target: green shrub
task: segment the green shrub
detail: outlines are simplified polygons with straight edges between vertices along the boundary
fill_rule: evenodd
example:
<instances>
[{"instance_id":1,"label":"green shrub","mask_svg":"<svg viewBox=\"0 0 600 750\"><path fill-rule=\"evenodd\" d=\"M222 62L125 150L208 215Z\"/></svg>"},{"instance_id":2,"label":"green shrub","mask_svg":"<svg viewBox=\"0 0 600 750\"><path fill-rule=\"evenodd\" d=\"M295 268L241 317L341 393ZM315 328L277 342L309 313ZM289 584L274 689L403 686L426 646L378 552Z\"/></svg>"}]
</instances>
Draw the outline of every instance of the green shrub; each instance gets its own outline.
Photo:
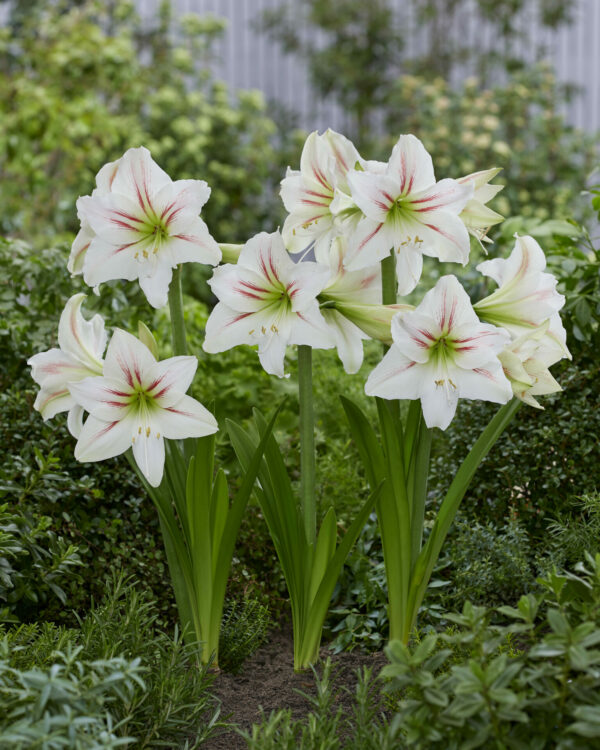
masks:
<instances>
[{"instance_id":1,"label":"green shrub","mask_svg":"<svg viewBox=\"0 0 600 750\"><path fill-rule=\"evenodd\" d=\"M586 550L594 554L600 549L600 495L597 491L572 500L570 508L566 509L555 518L548 523L548 530L552 537L550 555L553 562L558 566L573 565L578 560L582 559Z\"/></svg>"},{"instance_id":2,"label":"green shrub","mask_svg":"<svg viewBox=\"0 0 600 750\"><path fill-rule=\"evenodd\" d=\"M193 644L185 645L179 634L168 635L157 627L158 611L146 593L138 591L120 576L109 582L103 602L92 606L77 628L69 629L49 623L24 625L5 631L0 646L0 746L55 748L117 747L135 742L136 747L199 747L212 733L218 714L209 690L212 679L197 661L197 649Z\"/></svg>"},{"instance_id":3,"label":"green shrub","mask_svg":"<svg viewBox=\"0 0 600 750\"><path fill-rule=\"evenodd\" d=\"M438 563L438 570L447 580L448 585L440 589L444 608L453 608L467 600L490 607L516 602L520 596L529 592L535 585L535 574L528 534L513 518L498 529L490 523L482 524L465 519L464 514L455 527L444 558Z\"/></svg>"},{"instance_id":4,"label":"green shrub","mask_svg":"<svg viewBox=\"0 0 600 750\"><path fill-rule=\"evenodd\" d=\"M507 514L513 515L534 539L544 535L546 527L545 519L570 508L572 496L593 492L600 484L600 465L596 458L597 436L600 431L600 390L598 386L596 366L585 366L579 369L573 364L565 363L555 367L555 374L564 391L544 398L545 411L523 407L480 467L461 505L465 515L483 522L491 521L499 527ZM460 405L451 428L443 435L437 435L437 447L432 465L430 486L435 498L441 497L449 480L456 472L463 458L494 412L493 405L476 402Z\"/></svg>"},{"instance_id":5,"label":"green shrub","mask_svg":"<svg viewBox=\"0 0 600 750\"><path fill-rule=\"evenodd\" d=\"M402 747L452 750L490 747L584 749L596 746L600 733L598 694L600 686L600 652L596 647L600 640L600 556L588 556L586 564L578 564L575 574L553 572L540 582L544 589L542 594L522 596L517 608L503 606L498 611L510 623L496 627L489 624L491 611L466 603L461 614L448 615L458 626L458 631L440 635L439 640L450 648L438 649L438 636L431 634L411 648L394 641L387 649L391 664L383 669L382 676L392 679L387 689L402 692L389 731ZM448 664L454 648L465 654L460 663Z\"/></svg>"},{"instance_id":6,"label":"green shrub","mask_svg":"<svg viewBox=\"0 0 600 750\"><path fill-rule=\"evenodd\" d=\"M66 601L66 594L61 585L66 578L77 581L78 575L71 569L82 564L75 546L66 544L62 538L55 535L50 528L52 521L48 516L37 517L33 520L17 510L16 512L9 511L7 504L2 504L0 510L0 621L13 621L17 618L14 612L22 610L23 604L36 608L42 606L52 594L64 605Z\"/></svg>"}]
</instances>

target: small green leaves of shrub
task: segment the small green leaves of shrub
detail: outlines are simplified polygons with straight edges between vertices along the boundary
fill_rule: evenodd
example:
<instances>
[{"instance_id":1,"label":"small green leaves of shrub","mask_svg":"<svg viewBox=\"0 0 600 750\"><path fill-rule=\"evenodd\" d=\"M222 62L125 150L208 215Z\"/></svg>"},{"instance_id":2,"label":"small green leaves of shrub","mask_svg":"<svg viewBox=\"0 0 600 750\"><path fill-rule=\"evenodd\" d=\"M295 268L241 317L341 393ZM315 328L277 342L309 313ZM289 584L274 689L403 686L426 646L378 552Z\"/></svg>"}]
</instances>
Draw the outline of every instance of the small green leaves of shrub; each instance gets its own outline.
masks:
<instances>
[{"instance_id":1,"label":"small green leaves of shrub","mask_svg":"<svg viewBox=\"0 0 600 750\"><path fill-rule=\"evenodd\" d=\"M501 626L490 625L491 610L466 603L461 614L448 616L458 628L439 636L430 634L412 648L393 641L387 651L391 663L382 672L382 676L389 679L388 691L400 691L396 714L389 729L401 746L410 748L455 750L496 747L523 749L554 747L563 750L587 750L591 739L599 740L598 697L600 682L600 557L587 555L585 564L579 564L573 574L552 573L541 581L543 594L523 596L516 607L503 606L498 610L509 622ZM457 650L462 654L460 661L450 664L450 655Z\"/></svg>"},{"instance_id":2,"label":"small green leaves of shrub","mask_svg":"<svg viewBox=\"0 0 600 750\"><path fill-rule=\"evenodd\" d=\"M50 623L23 625L0 632L0 747L80 748L119 747L134 742L138 748L165 746L175 748L187 742L187 748L198 747L212 734L218 715L209 692L212 677L196 662L197 650L195 644L185 645L179 634L169 635L155 627L158 614L153 602L121 577L117 577L108 583L105 599L92 607L77 629L67 629Z\"/></svg>"}]
</instances>

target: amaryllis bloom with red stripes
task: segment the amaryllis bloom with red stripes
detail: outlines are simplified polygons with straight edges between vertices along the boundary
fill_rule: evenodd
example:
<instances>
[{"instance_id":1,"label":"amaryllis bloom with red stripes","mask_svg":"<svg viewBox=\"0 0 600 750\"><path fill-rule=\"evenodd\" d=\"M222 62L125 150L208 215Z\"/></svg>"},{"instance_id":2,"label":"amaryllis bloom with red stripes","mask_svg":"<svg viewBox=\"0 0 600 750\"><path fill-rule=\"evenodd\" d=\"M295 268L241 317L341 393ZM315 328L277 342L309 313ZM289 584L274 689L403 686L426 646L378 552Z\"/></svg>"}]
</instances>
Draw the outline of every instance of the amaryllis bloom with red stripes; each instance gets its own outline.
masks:
<instances>
[{"instance_id":1,"label":"amaryllis bloom with red stripes","mask_svg":"<svg viewBox=\"0 0 600 750\"><path fill-rule=\"evenodd\" d=\"M78 255L72 259L72 268L76 270L81 267L85 282L93 287L112 279L138 280L151 306L158 308L167 304L169 286L172 276L172 269L181 263L194 262L215 265L221 260L221 250L198 215L211 194L205 181L195 180L173 181L152 159L149 151L143 147L128 150L115 164L117 169L108 173L108 190L103 182L92 195L79 198L77 205L84 235L80 244L84 245L87 237L91 238L81 261L82 249L78 246Z\"/></svg>"},{"instance_id":2,"label":"amaryllis bloom with red stripes","mask_svg":"<svg viewBox=\"0 0 600 750\"><path fill-rule=\"evenodd\" d=\"M532 236L516 236L516 242L510 256L506 259L498 258L480 263L476 269L495 281L499 288L486 298L477 302L474 307L481 319L507 329L515 339L549 321L545 335L545 346L555 351L557 361L563 357L571 357L566 345L566 333L560 319L559 312L565 302L565 297L557 291L557 280L552 274L545 272L546 260L543 250Z\"/></svg>"},{"instance_id":3,"label":"amaryllis bloom with red stripes","mask_svg":"<svg viewBox=\"0 0 600 750\"><path fill-rule=\"evenodd\" d=\"M503 371L498 355L511 339L507 332L492 325L480 323L467 294L453 274L441 278L433 289L426 293L421 304L412 311L397 314L392 321L392 333L393 343L381 362L370 374L365 387L366 394L387 399L420 399L426 426L446 429L454 416L459 398L488 400L497 403L507 403L513 395L511 386Z\"/></svg>"},{"instance_id":4,"label":"amaryllis bloom with red stripes","mask_svg":"<svg viewBox=\"0 0 600 750\"><path fill-rule=\"evenodd\" d=\"M132 335L120 329L116 329L109 343L104 364L103 376L87 378L70 386L72 396L89 414L84 424L75 448L75 459L84 462L100 461L119 455L132 448L134 457L141 471L151 486L157 487L162 479L165 457L164 439L177 439L206 436L219 430L213 415L199 402L186 394L196 372L197 358L192 356L177 356L158 362L145 345Z\"/></svg>"},{"instance_id":5,"label":"amaryllis bloom with red stripes","mask_svg":"<svg viewBox=\"0 0 600 750\"><path fill-rule=\"evenodd\" d=\"M350 239L350 247L344 263L351 271L367 267L385 258L393 248L396 254L396 267L399 295L405 295L414 289L421 276L423 255L435 257L442 261L466 263L469 257L470 243L467 228L459 216L473 195L473 184L461 184L454 179L435 180L432 159L419 139L412 135L402 135L394 147L385 172L353 171L347 176L352 198L364 215Z\"/></svg>"},{"instance_id":6,"label":"amaryllis bloom with red stripes","mask_svg":"<svg viewBox=\"0 0 600 750\"><path fill-rule=\"evenodd\" d=\"M344 136L328 128L321 136L315 131L308 136L302 151L299 171L288 169L286 176L281 183L281 196L286 209L289 213L283 226L282 235L286 246L291 253L303 252L314 243L315 258L319 261L328 263L328 253L331 242L338 232L334 222L331 206L336 189L348 193L347 175L349 171L354 169L357 163L362 161L354 145Z\"/></svg>"},{"instance_id":7,"label":"amaryllis bloom with red stripes","mask_svg":"<svg viewBox=\"0 0 600 750\"><path fill-rule=\"evenodd\" d=\"M75 437L80 433L83 409L76 403L69 390L69 384L91 376L101 375L103 371L103 355L107 341L104 321L100 315L96 315L89 321L84 318L81 312L81 306L86 294L76 294L69 299L60 317L58 332L58 347L35 355L28 360L34 381L41 386L34 403L34 408L40 412L46 421L61 412L68 411L68 428Z\"/></svg>"},{"instance_id":8,"label":"amaryllis bloom with red stripes","mask_svg":"<svg viewBox=\"0 0 600 750\"><path fill-rule=\"evenodd\" d=\"M329 252L327 265L331 270L331 278L319 298L321 305L321 312L335 341L337 351L346 372L352 374L358 372L363 362L363 340L370 338L344 312L344 305L351 305L355 312L359 306L367 309L367 317L372 319L381 306L382 300L381 269L380 264L358 271L349 271L344 268L343 261L347 248L346 237L336 237L332 243Z\"/></svg>"},{"instance_id":9,"label":"amaryllis bloom with red stripes","mask_svg":"<svg viewBox=\"0 0 600 750\"><path fill-rule=\"evenodd\" d=\"M321 313L316 298L326 285L332 272L328 266L307 261L295 264L291 259L278 232L268 234L263 232L250 239L242 249L237 264L228 264L217 267L209 284L219 300L207 321L204 351L211 353L221 352L241 344L258 345L258 355L263 368L269 373L282 377L284 373L284 359L287 345L306 345L316 348L331 348L336 344Z\"/></svg>"}]
</instances>

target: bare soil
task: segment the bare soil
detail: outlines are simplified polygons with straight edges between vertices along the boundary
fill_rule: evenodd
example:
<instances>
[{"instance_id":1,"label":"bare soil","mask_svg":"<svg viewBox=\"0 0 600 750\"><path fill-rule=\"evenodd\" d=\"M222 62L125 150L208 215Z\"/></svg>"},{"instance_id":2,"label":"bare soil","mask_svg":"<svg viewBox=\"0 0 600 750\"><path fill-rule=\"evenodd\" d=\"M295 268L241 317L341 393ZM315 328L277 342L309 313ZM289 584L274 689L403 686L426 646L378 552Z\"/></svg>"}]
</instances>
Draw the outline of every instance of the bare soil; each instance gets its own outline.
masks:
<instances>
[{"instance_id":1,"label":"bare soil","mask_svg":"<svg viewBox=\"0 0 600 750\"><path fill-rule=\"evenodd\" d=\"M220 673L213 684L213 692L221 703L221 720L229 721L244 730L250 730L253 723L261 722L262 712L266 717L272 712L284 708L290 708L294 718L299 719L310 713L310 703L296 691L315 695L314 677L312 672L295 674L293 670L293 648L291 628L285 625L283 629L271 632L267 643L248 660L237 675ZM382 651L369 654L357 651L333 654L324 646L321 650L321 659L331 657L333 690L337 693L337 704L341 706L345 715L351 715L356 684L356 672L366 666L372 669L374 677L388 661ZM203 745L207 750L245 750L247 746L245 741L234 729L224 732Z\"/></svg>"}]
</instances>

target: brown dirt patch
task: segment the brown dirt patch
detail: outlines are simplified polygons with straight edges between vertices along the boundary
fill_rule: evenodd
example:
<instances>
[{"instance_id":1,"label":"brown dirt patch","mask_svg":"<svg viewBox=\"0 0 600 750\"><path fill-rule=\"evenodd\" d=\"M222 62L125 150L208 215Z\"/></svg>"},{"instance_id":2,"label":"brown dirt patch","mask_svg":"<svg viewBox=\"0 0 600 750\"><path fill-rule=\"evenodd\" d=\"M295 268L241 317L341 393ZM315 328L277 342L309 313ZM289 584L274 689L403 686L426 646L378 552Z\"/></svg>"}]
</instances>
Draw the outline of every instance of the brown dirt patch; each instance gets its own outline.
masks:
<instances>
[{"instance_id":1,"label":"brown dirt patch","mask_svg":"<svg viewBox=\"0 0 600 750\"><path fill-rule=\"evenodd\" d=\"M293 671L293 649L291 628L286 626L281 630L271 631L269 641L246 662L238 675L222 673L218 675L212 687L214 693L221 703L221 719L237 724L242 730L250 730L252 724L261 721L261 709L267 717L271 711L290 708L295 719L300 719L310 713L310 703L295 691L315 694L314 678L311 672L296 675ZM382 652L368 654L356 651L334 655L325 647L321 647L321 659L331 656L333 689L337 692L337 705L341 706L345 715L351 715L356 684L356 671L365 666L371 668L374 677L388 661ZM206 750L246 750L246 741L234 731L227 731L205 743Z\"/></svg>"}]
</instances>

